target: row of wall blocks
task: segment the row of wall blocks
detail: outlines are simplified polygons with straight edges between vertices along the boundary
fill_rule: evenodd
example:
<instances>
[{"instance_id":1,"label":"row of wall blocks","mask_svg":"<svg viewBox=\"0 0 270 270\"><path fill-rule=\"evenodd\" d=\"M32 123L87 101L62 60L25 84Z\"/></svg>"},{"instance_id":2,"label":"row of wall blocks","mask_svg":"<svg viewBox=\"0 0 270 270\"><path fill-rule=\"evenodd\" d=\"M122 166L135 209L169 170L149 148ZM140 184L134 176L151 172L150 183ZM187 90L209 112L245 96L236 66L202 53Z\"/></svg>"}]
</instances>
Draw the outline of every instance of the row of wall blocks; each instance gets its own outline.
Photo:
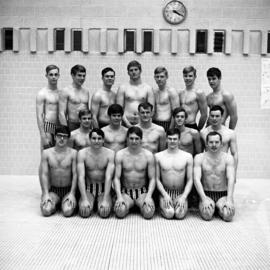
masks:
<instances>
[{"instance_id":1,"label":"row of wall blocks","mask_svg":"<svg viewBox=\"0 0 270 270\"><path fill-rule=\"evenodd\" d=\"M170 51L173 55L178 53L178 30L172 28L170 38ZM189 29L189 54L196 54L196 29ZM241 30L243 33L243 54L248 56L250 49L250 30ZM100 29L100 53L104 55L107 51L107 29ZM267 55L268 30L258 30L261 34L261 55ZM30 28L30 52L34 53L37 52L37 29ZM65 32L64 51L68 53L72 51L71 42L72 28L65 28ZM225 29L226 36L225 41L225 54L231 54L232 46L232 29ZM89 29L82 29L82 52L87 53L89 52ZM154 29L153 34L154 35L153 42L153 52L157 55L160 51L160 29ZM214 29L208 29L207 50L207 54L212 54L214 45ZM118 29L118 39L117 43L118 53L124 53L124 29ZM142 37L143 33L142 29L136 29L136 53L142 53ZM48 29L48 52L55 52L54 39L54 29ZM20 29L16 28L13 31L13 52L19 52L19 39ZM3 38L0 38L0 52L4 50Z\"/></svg>"}]
</instances>

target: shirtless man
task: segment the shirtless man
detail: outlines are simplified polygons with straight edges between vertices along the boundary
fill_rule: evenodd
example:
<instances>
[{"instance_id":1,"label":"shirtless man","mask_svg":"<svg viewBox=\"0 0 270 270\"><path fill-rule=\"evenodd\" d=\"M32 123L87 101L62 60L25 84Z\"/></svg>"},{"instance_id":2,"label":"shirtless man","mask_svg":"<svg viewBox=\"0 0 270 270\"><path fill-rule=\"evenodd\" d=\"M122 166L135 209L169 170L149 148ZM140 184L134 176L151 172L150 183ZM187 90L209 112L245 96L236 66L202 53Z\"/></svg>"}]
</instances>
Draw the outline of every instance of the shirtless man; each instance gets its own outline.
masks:
<instances>
[{"instance_id":1,"label":"shirtless man","mask_svg":"<svg viewBox=\"0 0 270 270\"><path fill-rule=\"evenodd\" d=\"M117 198L114 208L117 218L124 218L128 213L131 208L135 205L139 207L142 215L145 219L150 219L153 217L155 210L155 205L152 196L155 186L155 172L154 157L152 153L142 147L142 131L137 125L129 128L127 133L128 147L121 150L116 153L115 164L116 166L115 170L114 185Z\"/></svg>"},{"instance_id":2,"label":"shirtless man","mask_svg":"<svg viewBox=\"0 0 270 270\"><path fill-rule=\"evenodd\" d=\"M191 128L185 126L185 120L186 120L188 116L185 110L185 109L179 107L173 110L173 116L175 124L175 128L179 129L180 133L179 148L189 153L193 156L197 154L202 152L202 150L199 132L195 129Z\"/></svg>"},{"instance_id":3,"label":"shirtless man","mask_svg":"<svg viewBox=\"0 0 270 270\"><path fill-rule=\"evenodd\" d=\"M203 143L204 141L205 148L207 148L207 134L212 131L215 131L221 134L222 138L222 142L221 149L224 152L228 152L229 148L234 160L235 168L235 172L236 172L238 164L238 149L237 145L236 132L222 124L223 120L223 116L224 112L222 107L217 105L214 106L210 108L209 118L210 126L209 126L201 131L200 133Z\"/></svg>"},{"instance_id":4,"label":"shirtless man","mask_svg":"<svg viewBox=\"0 0 270 270\"><path fill-rule=\"evenodd\" d=\"M217 68L213 67L213 68L208 69L207 74L208 81L210 86L213 90L213 92L207 95L207 103L210 109L213 105L218 105L222 107L224 111L224 113L222 117L222 124L225 124L227 118L230 117L229 126L230 129L235 129L237 122L238 118L237 111L237 107L236 102L234 97L230 92L226 91L223 90L221 86L221 71ZM207 124L209 125L209 120Z\"/></svg>"},{"instance_id":5,"label":"shirtless man","mask_svg":"<svg viewBox=\"0 0 270 270\"><path fill-rule=\"evenodd\" d=\"M115 72L112 68L108 67L103 69L101 73L102 75L103 87L99 90L94 93L92 97L91 106L91 110L93 113L93 117L94 121L98 124L99 128L103 128L104 126L109 125L110 121L109 117L107 113L108 107L116 102L116 93L114 93L111 89L114 83L115 79Z\"/></svg>"},{"instance_id":6,"label":"shirtless man","mask_svg":"<svg viewBox=\"0 0 270 270\"><path fill-rule=\"evenodd\" d=\"M166 148L166 134L163 127L152 123L153 109L153 105L147 102L139 104L138 108L140 120L139 124L135 126L137 126L141 128L143 132L142 147L152 152L153 154L162 151Z\"/></svg>"},{"instance_id":7,"label":"shirtless man","mask_svg":"<svg viewBox=\"0 0 270 270\"><path fill-rule=\"evenodd\" d=\"M84 66L79 65L75 65L71 70L71 75L73 81L71 85L66 87L62 90L60 94L59 109L59 120L62 125L67 125L71 131L80 128L80 123L78 115L79 110L89 109L89 91L82 87L85 80L86 74L86 70Z\"/></svg>"},{"instance_id":8,"label":"shirtless man","mask_svg":"<svg viewBox=\"0 0 270 270\"><path fill-rule=\"evenodd\" d=\"M104 146L116 152L126 147L126 142L127 128L126 128L121 125L123 113L123 108L118 104L113 104L109 106L108 111L108 115L110 119L110 124L106 126L102 129L105 135L104 140Z\"/></svg>"},{"instance_id":9,"label":"shirtless man","mask_svg":"<svg viewBox=\"0 0 270 270\"><path fill-rule=\"evenodd\" d=\"M46 67L46 77L48 81L48 85L40 90L37 95L36 100L36 112L37 122L40 134L41 140L41 150L54 146L54 140L55 130L58 123L58 110L59 94L59 90L57 84L60 75L58 67L54 65L50 65Z\"/></svg>"},{"instance_id":10,"label":"shirtless man","mask_svg":"<svg viewBox=\"0 0 270 270\"><path fill-rule=\"evenodd\" d=\"M235 213L233 198L234 184L235 186L234 175L235 175L234 168L234 161L231 155L222 151L222 137L218 132L212 131L207 134L206 140L207 146L207 151L196 156L194 162L194 182L200 197L199 209L201 217L205 220L211 220L214 214L216 207L221 218L225 221L231 221Z\"/></svg>"},{"instance_id":11,"label":"shirtless man","mask_svg":"<svg viewBox=\"0 0 270 270\"><path fill-rule=\"evenodd\" d=\"M111 191L112 179L114 172L114 151L107 148L103 147L104 139L104 134L102 130L95 128L90 133L90 146L79 151L78 156L77 168L78 174L78 184L81 195L81 198L79 202L79 214L85 218L89 217L92 213L95 202L97 202L97 207L98 213L101 217L105 218L110 215L112 206L112 200L110 192Z\"/></svg>"},{"instance_id":12,"label":"shirtless man","mask_svg":"<svg viewBox=\"0 0 270 270\"><path fill-rule=\"evenodd\" d=\"M177 91L173 88L167 85L168 73L167 69L164 67L160 66L155 69L154 74L154 78L158 86L158 88L153 89L154 94L155 98L155 112L153 120L154 123L159 125L163 127L165 130L165 132L169 129L171 121L172 113L173 109L174 109L179 106L179 97Z\"/></svg>"},{"instance_id":13,"label":"shirtless man","mask_svg":"<svg viewBox=\"0 0 270 270\"><path fill-rule=\"evenodd\" d=\"M154 95L151 87L147 84L142 82L141 75L142 70L140 63L134 60L129 63L127 67L128 74L130 77L130 81L127 83L120 86L117 93L117 103L123 107L124 109L123 121L125 126L128 127L138 124L139 120L138 111L138 105L143 102L148 102L154 105Z\"/></svg>"},{"instance_id":14,"label":"shirtless man","mask_svg":"<svg viewBox=\"0 0 270 270\"><path fill-rule=\"evenodd\" d=\"M183 76L186 88L182 91L181 91L179 95L180 99L180 106L184 108L187 113L187 118L184 126L198 130L198 131L202 129L207 119L207 106L206 97L203 91L196 89L195 85L196 75L196 69L192 66L188 66L183 69ZM199 111L200 113L199 125L196 122L196 118Z\"/></svg>"},{"instance_id":15,"label":"shirtless man","mask_svg":"<svg viewBox=\"0 0 270 270\"><path fill-rule=\"evenodd\" d=\"M56 141L55 147L44 150L42 153L40 168L40 183L42 191L41 202L40 206L42 214L45 216L49 216L56 212L58 206L60 205L64 216L68 217L72 215L76 206L76 198L75 198L77 183L77 174L76 165L77 151L67 146L70 133L67 127L63 126L60 126L56 128L55 142Z\"/></svg>"},{"instance_id":16,"label":"shirtless man","mask_svg":"<svg viewBox=\"0 0 270 270\"><path fill-rule=\"evenodd\" d=\"M187 215L188 206L187 197L191 190L193 182L192 176L193 170L193 160L192 155L188 153L179 149L178 147L180 138L180 133L178 129L171 129L167 131L167 142L168 148L165 150L156 154L155 153L156 165L156 178L157 188L161 194L159 198L159 202L161 213L165 218L170 219L174 217L174 216L178 219L182 219Z\"/></svg>"},{"instance_id":17,"label":"shirtless man","mask_svg":"<svg viewBox=\"0 0 270 270\"><path fill-rule=\"evenodd\" d=\"M71 136L69 142L69 144L70 146L78 151L90 145L89 133L93 127L92 126L92 114L90 110L86 109L87 110L80 110L78 116L79 116L80 124L80 128L75 130L71 132Z\"/></svg>"}]
</instances>

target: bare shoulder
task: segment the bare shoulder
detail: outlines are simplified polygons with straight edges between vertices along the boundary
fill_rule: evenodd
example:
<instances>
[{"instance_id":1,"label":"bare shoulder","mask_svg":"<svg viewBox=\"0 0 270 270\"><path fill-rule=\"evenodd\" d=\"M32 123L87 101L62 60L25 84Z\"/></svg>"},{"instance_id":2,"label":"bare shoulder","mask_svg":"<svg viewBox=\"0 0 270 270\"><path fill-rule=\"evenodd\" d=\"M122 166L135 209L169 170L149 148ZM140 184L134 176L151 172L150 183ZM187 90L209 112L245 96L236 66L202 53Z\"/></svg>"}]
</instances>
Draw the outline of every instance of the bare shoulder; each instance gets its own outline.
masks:
<instances>
[{"instance_id":1,"label":"bare shoulder","mask_svg":"<svg viewBox=\"0 0 270 270\"><path fill-rule=\"evenodd\" d=\"M224 151L223 155L224 153L224 157L226 164L230 165L234 165L234 160L233 156L229 153L225 153Z\"/></svg>"},{"instance_id":2,"label":"bare shoulder","mask_svg":"<svg viewBox=\"0 0 270 270\"><path fill-rule=\"evenodd\" d=\"M193 158L192 155L189 153L185 151L181 151L181 154L186 160L190 161L191 160L192 162Z\"/></svg>"},{"instance_id":3,"label":"bare shoulder","mask_svg":"<svg viewBox=\"0 0 270 270\"><path fill-rule=\"evenodd\" d=\"M110 148L103 147L102 150L104 153L104 155L110 158L114 157L115 153L113 150L109 149Z\"/></svg>"},{"instance_id":4,"label":"bare shoulder","mask_svg":"<svg viewBox=\"0 0 270 270\"><path fill-rule=\"evenodd\" d=\"M78 154L78 160L79 158L82 159L80 158L84 159L84 157L85 157L87 152L89 148L90 147L85 147L87 148L84 148L80 150L79 149L77 156Z\"/></svg>"},{"instance_id":5,"label":"bare shoulder","mask_svg":"<svg viewBox=\"0 0 270 270\"><path fill-rule=\"evenodd\" d=\"M234 98L234 96L231 92L227 91L222 91L222 94L224 101L232 101Z\"/></svg>"},{"instance_id":6,"label":"bare shoulder","mask_svg":"<svg viewBox=\"0 0 270 270\"><path fill-rule=\"evenodd\" d=\"M110 129L109 125L106 126L100 129L105 133L106 135L106 131L108 133Z\"/></svg>"},{"instance_id":7,"label":"bare shoulder","mask_svg":"<svg viewBox=\"0 0 270 270\"><path fill-rule=\"evenodd\" d=\"M167 150L163 150L163 151L156 153L154 155L157 161L158 160L162 159L162 158Z\"/></svg>"},{"instance_id":8,"label":"bare shoulder","mask_svg":"<svg viewBox=\"0 0 270 270\"><path fill-rule=\"evenodd\" d=\"M116 153L116 157L120 162L124 156L128 154L127 152L127 148L124 148L120 150Z\"/></svg>"},{"instance_id":9,"label":"bare shoulder","mask_svg":"<svg viewBox=\"0 0 270 270\"><path fill-rule=\"evenodd\" d=\"M74 148L69 147L70 154L74 157L76 158L77 156L77 152L78 154L77 150L73 149Z\"/></svg>"},{"instance_id":10,"label":"bare shoulder","mask_svg":"<svg viewBox=\"0 0 270 270\"><path fill-rule=\"evenodd\" d=\"M195 155L194 159L194 163L196 164L200 164L202 161L205 154L206 153L201 153L196 155Z\"/></svg>"},{"instance_id":11,"label":"bare shoulder","mask_svg":"<svg viewBox=\"0 0 270 270\"><path fill-rule=\"evenodd\" d=\"M153 159L153 157L154 157L152 152L144 148L142 148L142 152L147 158L148 159Z\"/></svg>"},{"instance_id":12,"label":"bare shoulder","mask_svg":"<svg viewBox=\"0 0 270 270\"><path fill-rule=\"evenodd\" d=\"M165 134L165 131L163 127L159 125L152 123L153 126L155 130L159 131L158 132L163 134L164 132Z\"/></svg>"},{"instance_id":13,"label":"bare shoulder","mask_svg":"<svg viewBox=\"0 0 270 270\"><path fill-rule=\"evenodd\" d=\"M100 89L96 90L93 94L92 99L98 100L99 98L100 100L101 94L101 90Z\"/></svg>"},{"instance_id":14,"label":"bare shoulder","mask_svg":"<svg viewBox=\"0 0 270 270\"><path fill-rule=\"evenodd\" d=\"M177 92L175 88L170 86L167 88L168 93L171 95L173 94L177 94Z\"/></svg>"},{"instance_id":15,"label":"bare shoulder","mask_svg":"<svg viewBox=\"0 0 270 270\"><path fill-rule=\"evenodd\" d=\"M196 88L195 92L198 99L205 98L206 96L203 90L197 89Z\"/></svg>"},{"instance_id":16,"label":"bare shoulder","mask_svg":"<svg viewBox=\"0 0 270 270\"><path fill-rule=\"evenodd\" d=\"M196 136L200 135L199 134L199 133L196 129L185 127L193 137Z\"/></svg>"},{"instance_id":17,"label":"bare shoulder","mask_svg":"<svg viewBox=\"0 0 270 270\"><path fill-rule=\"evenodd\" d=\"M75 129L77 130L73 130L70 135L71 139L72 138L76 137L79 132L79 129Z\"/></svg>"}]
</instances>

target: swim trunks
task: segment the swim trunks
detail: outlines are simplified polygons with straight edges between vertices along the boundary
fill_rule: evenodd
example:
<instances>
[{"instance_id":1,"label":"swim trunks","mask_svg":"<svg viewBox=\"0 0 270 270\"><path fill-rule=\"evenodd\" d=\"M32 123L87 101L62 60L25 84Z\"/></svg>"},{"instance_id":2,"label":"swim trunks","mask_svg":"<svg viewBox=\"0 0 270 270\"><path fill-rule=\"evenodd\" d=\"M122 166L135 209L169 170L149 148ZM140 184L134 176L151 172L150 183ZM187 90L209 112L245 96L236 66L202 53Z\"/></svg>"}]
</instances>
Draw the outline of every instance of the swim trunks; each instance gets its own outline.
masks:
<instances>
[{"instance_id":1,"label":"swim trunks","mask_svg":"<svg viewBox=\"0 0 270 270\"><path fill-rule=\"evenodd\" d=\"M140 196L141 195L145 193L147 193L147 189L145 186L141 188L136 188L132 189L124 188L121 189L121 193L124 193L130 196L132 200L137 200Z\"/></svg>"},{"instance_id":2,"label":"swim trunks","mask_svg":"<svg viewBox=\"0 0 270 270\"><path fill-rule=\"evenodd\" d=\"M71 133L72 131L77 129L80 128L80 122L71 120L68 120L68 126Z\"/></svg>"},{"instance_id":3,"label":"swim trunks","mask_svg":"<svg viewBox=\"0 0 270 270\"><path fill-rule=\"evenodd\" d=\"M105 187L105 183L92 183L87 185L86 190L87 191L93 195L95 197L101 195L103 192L104 194Z\"/></svg>"},{"instance_id":4,"label":"swim trunks","mask_svg":"<svg viewBox=\"0 0 270 270\"><path fill-rule=\"evenodd\" d=\"M191 128L196 130L199 131L199 129L196 123L192 123L194 124L185 124L185 127Z\"/></svg>"},{"instance_id":5,"label":"swim trunks","mask_svg":"<svg viewBox=\"0 0 270 270\"><path fill-rule=\"evenodd\" d=\"M63 187L59 187L51 186L50 190L48 191L51 192L52 192L58 195L61 201L71 190L71 186Z\"/></svg>"},{"instance_id":6,"label":"swim trunks","mask_svg":"<svg viewBox=\"0 0 270 270\"><path fill-rule=\"evenodd\" d=\"M48 121L44 120L44 129L45 133L49 133L53 135L55 135L55 131L57 126L55 123L52 123Z\"/></svg>"},{"instance_id":7,"label":"swim trunks","mask_svg":"<svg viewBox=\"0 0 270 270\"><path fill-rule=\"evenodd\" d=\"M179 196L183 193L181 190L171 189L167 189L169 188L164 187L165 190L171 198L173 200Z\"/></svg>"},{"instance_id":8,"label":"swim trunks","mask_svg":"<svg viewBox=\"0 0 270 270\"><path fill-rule=\"evenodd\" d=\"M158 125L163 127L165 131L166 133L167 131L170 127L170 125L171 121L161 121L155 120L152 122Z\"/></svg>"},{"instance_id":9,"label":"swim trunks","mask_svg":"<svg viewBox=\"0 0 270 270\"><path fill-rule=\"evenodd\" d=\"M211 198L215 203L221 198L227 196L227 191L205 191L205 195Z\"/></svg>"},{"instance_id":10,"label":"swim trunks","mask_svg":"<svg viewBox=\"0 0 270 270\"><path fill-rule=\"evenodd\" d=\"M100 129L110 124L103 122L98 122L99 126L99 130Z\"/></svg>"}]
</instances>

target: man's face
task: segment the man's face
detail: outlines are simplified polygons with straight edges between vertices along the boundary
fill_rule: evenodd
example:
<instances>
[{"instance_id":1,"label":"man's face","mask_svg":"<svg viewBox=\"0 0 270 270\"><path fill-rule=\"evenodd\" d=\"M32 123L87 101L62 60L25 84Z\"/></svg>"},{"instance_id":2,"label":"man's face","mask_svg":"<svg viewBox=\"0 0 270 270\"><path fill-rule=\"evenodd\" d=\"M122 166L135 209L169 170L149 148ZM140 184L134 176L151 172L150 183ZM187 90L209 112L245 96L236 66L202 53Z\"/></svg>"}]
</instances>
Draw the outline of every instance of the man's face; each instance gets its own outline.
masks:
<instances>
[{"instance_id":1,"label":"man's face","mask_svg":"<svg viewBox=\"0 0 270 270\"><path fill-rule=\"evenodd\" d=\"M152 112L150 108L145 109L141 107L140 107L139 111L139 115L141 122L149 122L152 116Z\"/></svg>"},{"instance_id":2,"label":"man's face","mask_svg":"<svg viewBox=\"0 0 270 270\"><path fill-rule=\"evenodd\" d=\"M187 86L192 86L194 84L196 77L194 74L194 72L190 71L192 72L190 72L183 74L183 78L186 86L189 87Z\"/></svg>"},{"instance_id":3,"label":"man's face","mask_svg":"<svg viewBox=\"0 0 270 270\"><path fill-rule=\"evenodd\" d=\"M165 86L167 81L167 77L165 73L166 72L160 72L162 73L158 73L154 75L154 78L158 86L161 87Z\"/></svg>"},{"instance_id":4,"label":"man's face","mask_svg":"<svg viewBox=\"0 0 270 270\"><path fill-rule=\"evenodd\" d=\"M221 78L219 79L215 74L214 76L210 76L206 77L208 78L208 81L210 86L213 90L218 88L220 86Z\"/></svg>"},{"instance_id":5,"label":"man's face","mask_svg":"<svg viewBox=\"0 0 270 270\"><path fill-rule=\"evenodd\" d=\"M103 82L105 86L112 86L114 83L115 79L115 75L113 71L108 71L107 74L106 72L102 78Z\"/></svg>"},{"instance_id":6,"label":"man's face","mask_svg":"<svg viewBox=\"0 0 270 270\"><path fill-rule=\"evenodd\" d=\"M222 116L220 111L218 110L214 111L211 111L209 116L210 124L214 126L220 125L222 122Z\"/></svg>"},{"instance_id":7,"label":"man's face","mask_svg":"<svg viewBox=\"0 0 270 270\"><path fill-rule=\"evenodd\" d=\"M92 146L97 149L102 147L104 142L104 140L101 135L99 135L95 132L93 132L91 136L90 141Z\"/></svg>"},{"instance_id":8,"label":"man's face","mask_svg":"<svg viewBox=\"0 0 270 270\"><path fill-rule=\"evenodd\" d=\"M110 119L111 123L115 125L119 125L121 123L122 119L122 115L119 113L114 113L110 115Z\"/></svg>"},{"instance_id":9,"label":"man's face","mask_svg":"<svg viewBox=\"0 0 270 270\"><path fill-rule=\"evenodd\" d=\"M67 145L69 138L70 137L66 134L62 133L57 133L55 137L56 145L59 147L65 147Z\"/></svg>"},{"instance_id":10,"label":"man's face","mask_svg":"<svg viewBox=\"0 0 270 270\"><path fill-rule=\"evenodd\" d=\"M80 119L81 125L82 126L86 128L90 128L91 127L92 119L92 115L90 114L86 114L88 115L82 115Z\"/></svg>"},{"instance_id":11,"label":"man's face","mask_svg":"<svg viewBox=\"0 0 270 270\"><path fill-rule=\"evenodd\" d=\"M179 138L178 134L174 134L172 135L168 135L166 139L168 147L168 149L173 149L178 148L179 142Z\"/></svg>"},{"instance_id":12,"label":"man's face","mask_svg":"<svg viewBox=\"0 0 270 270\"><path fill-rule=\"evenodd\" d=\"M129 133L128 139L128 143L129 147L134 148L136 149L140 144L141 146L141 143L142 139L136 134L135 133L131 133L130 135Z\"/></svg>"},{"instance_id":13,"label":"man's face","mask_svg":"<svg viewBox=\"0 0 270 270\"><path fill-rule=\"evenodd\" d=\"M72 73L72 78L75 85L80 86L82 86L84 82L86 77L86 73L84 72L77 72L76 75L73 75Z\"/></svg>"},{"instance_id":14,"label":"man's face","mask_svg":"<svg viewBox=\"0 0 270 270\"><path fill-rule=\"evenodd\" d=\"M140 79L141 72L139 68L136 66L131 66L128 71L128 73L130 77L130 79L135 81L139 79Z\"/></svg>"},{"instance_id":15,"label":"man's face","mask_svg":"<svg viewBox=\"0 0 270 270\"><path fill-rule=\"evenodd\" d=\"M218 152L222 145L219 135L212 135L214 136L209 136L208 139L207 145L207 149L212 152Z\"/></svg>"},{"instance_id":16,"label":"man's face","mask_svg":"<svg viewBox=\"0 0 270 270\"><path fill-rule=\"evenodd\" d=\"M49 71L46 75L47 79L48 79L48 83L51 85L57 85L57 81L58 81L60 75L58 69L53 69Z\"/></svg>"},{"instance_id":17,"label":"man's face","mask_svg":"<svg viewBox=\"0 0 270 270\"><path fill-rule=\"evenodd\" d=\"M184 125L185 123L185 118L186 120L185 113L186 112L178 112L175 117L175 119L174 117L176 125L180 127Z\"/></svg>"}]
</instances>

